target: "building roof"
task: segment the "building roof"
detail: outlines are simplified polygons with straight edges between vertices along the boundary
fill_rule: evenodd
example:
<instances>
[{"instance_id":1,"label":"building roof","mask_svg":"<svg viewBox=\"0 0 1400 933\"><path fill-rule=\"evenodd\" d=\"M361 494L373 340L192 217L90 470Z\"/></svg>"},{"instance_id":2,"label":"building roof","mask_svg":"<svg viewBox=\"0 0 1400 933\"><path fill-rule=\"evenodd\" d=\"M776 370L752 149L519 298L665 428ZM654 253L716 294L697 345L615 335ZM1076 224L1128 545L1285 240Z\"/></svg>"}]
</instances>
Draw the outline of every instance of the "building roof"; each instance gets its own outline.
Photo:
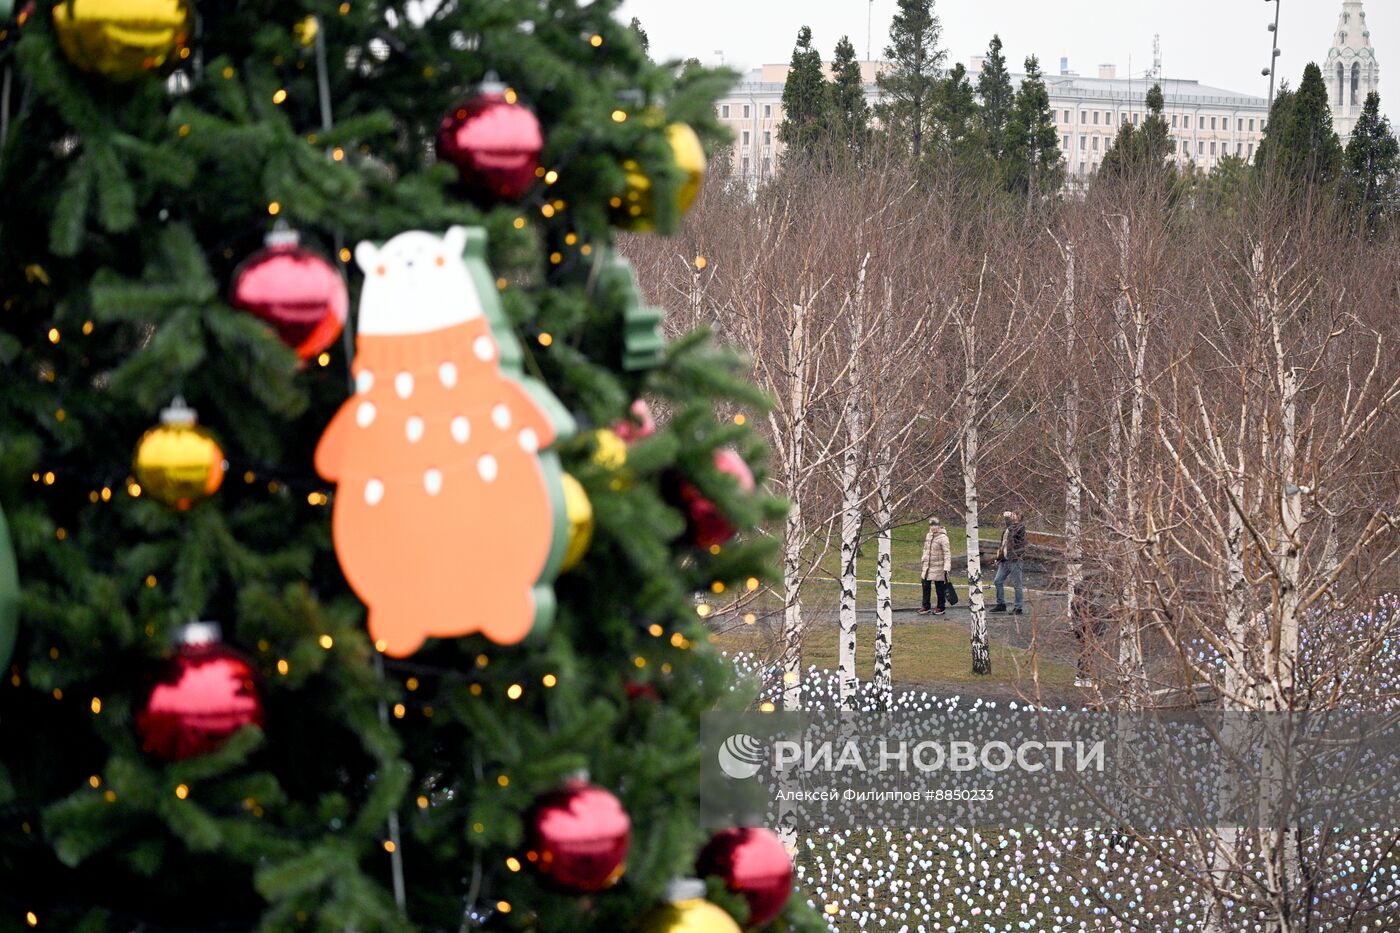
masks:
<instances>
[{"instance_id":1,"label":"building roof","mask_svg":"<svg viewBox=\"0 0 1400 933\"><path fill-rule=\"evenodd\" d=\"M1160 83L1167 106L1206 106L1267 111L1267 103L1264 97L1203 84L1196 80L1132 78L1102 78L1078 75L1045 74L1044 79L1051 96L1057 98L1082 98L1086 100L1107 100L1135 103L1142 102L1153 83ZM784 82L763 79L775 77L774 70L785 66L769 66L749 70L727 96L732 97L781 95ZM873 98L877 93L876 85L870 83L866 85L867 95ZM1024 74L1011 74L1013 86L1024 78Z\"/></svg>"},{"instance_id":2,"label":"building roof","mask_svg":"<svg viewBox=\"0 0 1400 933\"><path fill-rule=\"evenodd\" d=\"M1143 101L1153 84L1160 84L1167 105L1206 105L1266 109L1267 103L1264 97L1203 84L1196 80L1135 78L1100 78L1076 75L1060 75L1048 74L1043 77L1052 96L1079 96L1103 99ZM1025 76L1020 74L1012 76L1013 84Z\"/></svg>"}]
</instances>

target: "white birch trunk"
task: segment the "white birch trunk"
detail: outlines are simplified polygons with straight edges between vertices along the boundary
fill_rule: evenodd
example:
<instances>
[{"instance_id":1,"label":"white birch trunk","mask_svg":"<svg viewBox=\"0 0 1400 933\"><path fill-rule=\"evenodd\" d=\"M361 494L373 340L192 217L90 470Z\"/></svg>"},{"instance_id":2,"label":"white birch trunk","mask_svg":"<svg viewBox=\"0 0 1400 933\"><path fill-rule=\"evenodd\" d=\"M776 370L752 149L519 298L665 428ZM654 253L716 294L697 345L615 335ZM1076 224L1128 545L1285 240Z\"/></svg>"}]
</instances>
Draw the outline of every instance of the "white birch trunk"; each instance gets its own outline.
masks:
<instances>
[{"instance_id":1,"label":"white birch trunk","mask_svg":"<svg viewBox=\"0 0 1400 933\"><path fill-rule=\"evenodd\" d=\"M1067 246L1066 267L1066 297L1064 306L1065 342L1065 362L1070 374L1064 401L1063 443L1065 474L1064 528L1066 563L1066 618L1073 620L1075 600L1083 575L1081 514L1082 502L1082 470L1079 452L1079 433L1080 385L1075 361L1077 317L1076 298L1076 261L1073 243Z\"/></svg>"},{"instance_id":2,"label":"white birch trunk","mask_svg":"<svg viewBox=\"0 0 1400 933\"><path fill-rule=\"evenodd\" d=\"M965 530L966 536L972 670L974 674L989 675L991 671L986 606L981 587L979 504L977 484L978 450L978 399L977 384L979 375L977 362L975 325L968 324L962 327L965 362L965 380L963 388L962 432L960 449L965 498Z\"/></svg>"},{"instance_id":3,"label":"white birch trunk","mask_svg":"<svg viewBox=\"0 0 1400 933\"><path fill-rule=\"evenodd\" d=\"M843 456L842 477L841 563L838 647L838 690L841 710L855 710L858 685L856 669L857 590L857 556L860 542L861 512L860 462L862 450L863 413L860 390L863 375L860 358L864 334L864 287L868 253L859 270L854 301L850 309L850 339L844 419L847 431L847 447Z\"/></svg>"},{"instance_id":4,"label":"white birch trunk","mask_svg":"<svg viewBox=\"0 0 1400 933\"><path fill-rule=\"evenodd\" d=\"M1239 510L1244 504L1243 468L1230 474L1226 530L1225 616L1224 621L1227 656L1223 679L1222 707L1226 714L1222 727L1221 742L1224 761L1217 789L1221 813L1228 813L1245 805L1247 790L1243 780L1244 772L1232 763L1242 761L1252 742L1236 713L1253 707L1254 695L1249 675L1250 663L1245 611L1244 524ZM1209 869L1213 896L1205 923L1206 933L1228 933L1229 929L1222 894L1230 890L1231 879L1240 861L1240 826L1226 823L1216 828Z\"/></svg>"},{"instance_id":5,"label":"white birch trunk","mask_svg":"<svg viewBox=\"0 0 1400 933\"><path fill-rule=\"evenodd\" d=\"M1147 340L1147 318L1143 301L1129 303L1128 296L1129 222L1123 217L1119 236L1121 297L1115 308L1121 344L1131 364L1129 423L1124 442L1122 491L1127 534L1137 535L1141 507L1137 479L1137 459L1140 448L1145 404L1145 367ZM1120 577L1122 581L1120 604L1123 608L1124 618L1119 640L1119 666L1125 695L1137 695L1145 688L1139 592L1125 560ZM1130 344L1127 329L1131 303L1133 336ZM1122 549L1127 555L1132 549L1132 540L1126 540Z\"/></svg>"},{"instance_id":6,"label":"white birch trunk","mask_svg":"<svg viewBox=\"0 0 1400 933\"><path fill-rule=\"evenodd\" d=\"M892 518L891 457L882 448L877 464L876 477L877 486L876 519L878 530L876 585L876 630L873 679L880 708L888 710L893 706L892 670L892 608L891 585L892 564L891 547Z\"/></svg>"},{"instance_id":7,"label":"white birch trunk","mask_svg":"<svg viewBox=\"0 0 1400 933\"><path fill-rule=\"evenodd\" d=\"M1264 707L1269 710L1292 710L1295 705L1295 680L1302 594L1301 561L1302 491L1297 460L1297 377L1286 357L1279 314L1277 290L1272 284L1264 290L1263 250L1256 246L1251 261L1257 296L1272 328L1280 421L1276 464L1279 519L1275 543L1277 617L1269 637L1267 671L1269 685ZM1274 831L1267 864L1274 911L1267 928L1275 933L1288 933L1293 927L1290 912L1293 895L1302 881L1296 831L1291 822ZM1267 806L1290 797L1293 791L1282 738L1275 729L1267 729L1263 767L1266 787L1260 796Z\"/></svg>"},{"instance_id":8,"label":"white birch trunk","mask_svg":"<svg viewBox=\"0 0 1400 933\"><path fill-rule=\"evenodd\" d=\"M783 710L801 709L801 676L803 624L800 590L802 579L802 545L805 539L801 489L803 481L806 417L806 340L807 310L805 304L793 305L787 352L788 369L791 374L788 416L791 422L785 468L789 485L791 505L785 525L783 578L785 599L783 625Z\"/></svg>"}]
</instances>

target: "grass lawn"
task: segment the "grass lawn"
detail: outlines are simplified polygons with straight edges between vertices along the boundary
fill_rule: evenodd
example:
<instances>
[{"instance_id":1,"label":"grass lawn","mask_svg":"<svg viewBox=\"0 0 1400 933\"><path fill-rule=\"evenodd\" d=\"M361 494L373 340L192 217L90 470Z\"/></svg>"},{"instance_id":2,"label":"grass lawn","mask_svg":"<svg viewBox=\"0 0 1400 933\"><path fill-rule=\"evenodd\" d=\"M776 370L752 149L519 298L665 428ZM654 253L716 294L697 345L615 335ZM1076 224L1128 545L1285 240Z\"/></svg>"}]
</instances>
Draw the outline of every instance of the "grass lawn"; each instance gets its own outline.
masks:
<instances>
[{"instance_id":1,"label":"grass lawn","mask_svg":"<svg viewBox=\"0 0 1400 933\"><path fill-rule=\"evenodd\" d=\"M994 640L992 644L992 676L984 677L971 674L969 638L966 626L942 621L925 623L896 625L893 640L893 676L896 683L966 684L970 686L1025 686L1029 692L1033 657L1030 652ZM838 633L834 625L811 626L802 649L804 664L833 670L837 667ZM746 627L717 636L716 646L728 651L749 651L766 654L774 647L765 631ZM857 671L860 678L867 680L873 676L874 627L863 620L857 629ZM1074 679L1073 666L1040 656L1035 658L1041 683L1048 687L1069 687Z\"/></svg>"}]
</instances>

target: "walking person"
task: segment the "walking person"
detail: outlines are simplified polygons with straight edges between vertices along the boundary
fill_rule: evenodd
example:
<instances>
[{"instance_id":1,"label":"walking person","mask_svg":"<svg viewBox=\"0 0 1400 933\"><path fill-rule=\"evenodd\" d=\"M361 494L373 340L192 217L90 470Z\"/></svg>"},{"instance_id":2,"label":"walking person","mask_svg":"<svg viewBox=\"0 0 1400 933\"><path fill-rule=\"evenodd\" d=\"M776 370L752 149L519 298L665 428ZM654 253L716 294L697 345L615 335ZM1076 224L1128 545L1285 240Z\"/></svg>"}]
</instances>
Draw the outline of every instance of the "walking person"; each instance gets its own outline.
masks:
<instances>
[{"instance_id":1,"label":"walking person","mask_svg":"<svg viewBox=\"0 0 1400 933\"><path fill-rule=\"evenodd\" d=\"M998 613L1007 611L1004 589L1005 581L1010 578L1016 596L1012 614L1021 614L1023 610L1023 559L1026 546L1025 528L1019 512L1009 511L1003 513L1004 532L997 553L997 568L995 578L996 603L989 611Z\"/></svg>"},{"instance_id":2,"label":"walking person","mask_svg":"<svg viewBox=\"0 0 1400 933\"><path fill-rule=\"evenodd\" d=\"M922 589L922 607L918 613L942 615L945 611L945 593L952 588L948 578L951 568L951 549L946 531L937 517L930 517L928 531L924 543L921 565ZM931 608L931 590L937 591L937 608ZM954 592L952 602L956 603L957 598Z\"/></svg>"}]
</instances>

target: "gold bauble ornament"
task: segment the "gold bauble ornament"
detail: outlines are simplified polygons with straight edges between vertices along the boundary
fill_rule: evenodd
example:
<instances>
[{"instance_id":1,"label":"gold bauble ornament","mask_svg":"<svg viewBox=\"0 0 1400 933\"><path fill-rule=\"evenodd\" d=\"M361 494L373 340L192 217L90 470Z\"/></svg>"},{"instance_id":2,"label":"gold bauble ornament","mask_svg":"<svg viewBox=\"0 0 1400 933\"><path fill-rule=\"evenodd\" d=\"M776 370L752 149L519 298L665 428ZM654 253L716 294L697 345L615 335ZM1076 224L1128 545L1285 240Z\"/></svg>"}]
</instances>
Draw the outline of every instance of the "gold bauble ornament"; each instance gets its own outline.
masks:
<instances>
[{"instance_id":1,"label":"gold bauble ornament","mask_svg":"<svg viewBox=\"0 0 1400 933\"><path fill-rule=\"evenodd\" d=\"M82 70L99 74L116 81L128 81L156 71L189 55L186 43L193 27L193 13L189 0L63 0L52 9L53 25L63 52L73 65Z\"/></svg>"},{"instance_id":2,"label":"gold bauble ornament","mask_svg":"<svg viewBox=\"0 0 1400 933\"><path fill-rule=\"evenodd\" d=\"M595 449L591 457L594 463L611 471L618 471L626 465L627 459L627 444L616 432L608 428L594 430L593 435Z\"/></svg>"},{"instance_id":3,"label":"gold bauble ornament","mask_svg":"<svg viewBox=\"0 0 1400 933\"><path fill-rule=\"evenodd\" d=\"M686 177L676 192L676 202L680 215L688 212L698 197L704 180L707 165L704 150L698 135L688 124L676 122L669 125L665 131L678 167Z\"/></svg>"},{"instance_id":4,"label":"gold bauble ornament","mask_svg":"<svg viewBox=\"0 0 1400 933\"><path fill-rule=\"evenodd\" d=\"M161 425L146 432L138 442L134 459L134 473L141 488L146 494L175 509L184 510L217 491L222 482L226 468L223 451L208 431L197 426L196 413L177 398L161 415Z\"/></svg>"},{"instance_id":5,"label":"gold bauble ornament","mask_svg":"<svg viewBox=\"0 0 1400 933\"><path fill-rule=\"evenodd\" d=\"M669 883L667 891L667 903L653 909L643 916L637 928L637 933L740 933L740 927L726 911L704 899L705 884L695 879L677 879Z\"/></svg>"},{"instance_id":6,"label":"gold bauble ornament","mask_svg":"<svg viewBox=\"0 0 1400 933\"><path fill-rule=\"evenodd\" d=\"M563 473L562 481L566 511L569 524L568 545L560 567L560 572L566 572L577 566L587 552L594 531L594 517L592 505L582 485L571 474Z\"/></svg>"},{"instance_id":7,"label":"gold bauble ornament","mask_svg":"<svg viewBox=\"0 0 1400 933\"><path fill-rule=\"evenodd\" d=\"M677 122L667 126L665 132L676 165L684 177L675 194L675 202L679 214L683 215L692 207L699 194L706 171L706 158L699 137L689 125ZM623 194L614 199L612 204L615 223L622 228L637 232L651 231L655 226L655 209L652 194L652 183L637 161L628 159L622 163L626 174L626 186Z\"/></svg>"}]
</instances>

